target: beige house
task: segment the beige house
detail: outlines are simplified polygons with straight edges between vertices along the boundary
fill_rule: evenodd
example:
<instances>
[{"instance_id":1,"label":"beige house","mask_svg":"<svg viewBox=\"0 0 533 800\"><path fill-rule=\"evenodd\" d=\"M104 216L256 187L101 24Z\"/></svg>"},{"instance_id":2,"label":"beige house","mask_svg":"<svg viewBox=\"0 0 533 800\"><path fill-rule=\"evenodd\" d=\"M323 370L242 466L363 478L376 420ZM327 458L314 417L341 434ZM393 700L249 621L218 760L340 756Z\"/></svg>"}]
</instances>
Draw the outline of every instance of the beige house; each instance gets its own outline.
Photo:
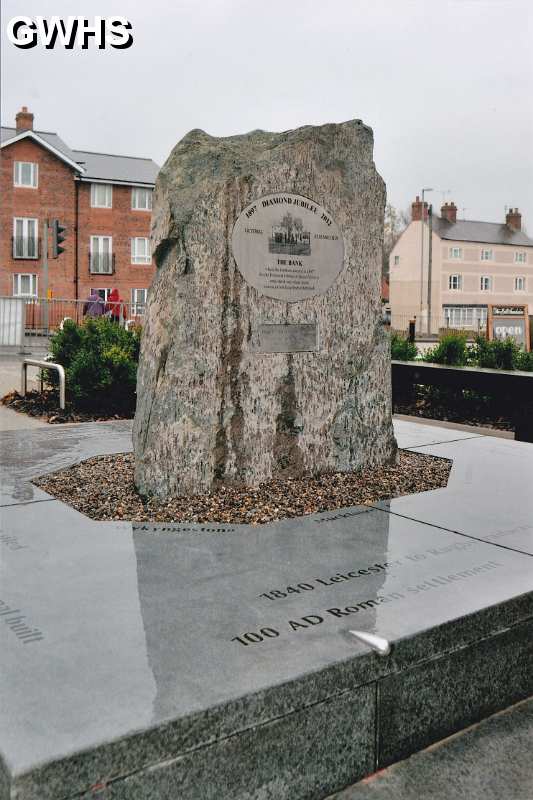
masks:
<instances>
[{"instance_id":1,"label":"beige house","mask_svg":"<svg viewBox=\"0 0 533 800\"><path fill-rule=\"evenodd\" d=\"M437 333L441 327L452 327L485 330L488 304L529 304L529 313L533 313L533 240L521 231L521 215L517 209L510 209L503 224L457 219L457 208L453 202L442 205L440 217L429 213L428 206L417 197L412 206L412 220L395 245L390 256L390 303L392 328L407 329L409 319L416 317L418 332Z\"/></svg>"}]
</instances>

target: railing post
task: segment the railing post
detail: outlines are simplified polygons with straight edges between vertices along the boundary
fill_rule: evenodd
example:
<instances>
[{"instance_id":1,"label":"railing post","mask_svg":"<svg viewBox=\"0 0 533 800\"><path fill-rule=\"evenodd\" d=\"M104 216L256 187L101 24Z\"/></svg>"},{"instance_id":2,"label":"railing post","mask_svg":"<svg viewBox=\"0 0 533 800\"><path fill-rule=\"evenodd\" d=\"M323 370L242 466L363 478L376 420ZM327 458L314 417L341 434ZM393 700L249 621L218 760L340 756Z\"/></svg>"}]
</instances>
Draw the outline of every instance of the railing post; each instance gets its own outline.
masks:
<instances>
[{"instance_id":1,"label":"railing post","mask_svg":"<svg viewBox=\"0 0 533 800\"><path fill-rule=\"evenodd\" d=\"M23 361L21 369L21 393L22 397L25 397L27 392L27 363Z\"/></svg>"}]
</instances>

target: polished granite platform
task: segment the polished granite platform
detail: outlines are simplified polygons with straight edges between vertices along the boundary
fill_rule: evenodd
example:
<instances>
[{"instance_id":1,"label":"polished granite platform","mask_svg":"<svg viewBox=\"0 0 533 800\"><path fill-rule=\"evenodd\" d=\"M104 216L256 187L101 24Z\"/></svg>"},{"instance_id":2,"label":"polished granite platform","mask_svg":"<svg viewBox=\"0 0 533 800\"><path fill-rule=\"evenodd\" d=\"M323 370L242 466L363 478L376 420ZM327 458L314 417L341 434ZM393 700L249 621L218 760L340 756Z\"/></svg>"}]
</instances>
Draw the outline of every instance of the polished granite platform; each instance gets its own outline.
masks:
<instances>
[{"instance_id":1,"label":"polished granite platform","mask_svg":"<svg viewBox=\"0 0 533 800\"><path fill-rule=\"evenodd\" d=\"M533 693L533 573L533 503L524 488L533 475L533 445L397 421L398 444L454 460L448 487L367 507L358 507L259 526L172 523L159 525L93 522L30 484L31 478L97 454L131 450L128 422L55 427L0 435L2 490L0 552L0 800L30 800L143 798L180 799L320 798ZM352 629L376 634L392 643L391 655L382 657L348 633Z\"/></svg>"}]
</instances>

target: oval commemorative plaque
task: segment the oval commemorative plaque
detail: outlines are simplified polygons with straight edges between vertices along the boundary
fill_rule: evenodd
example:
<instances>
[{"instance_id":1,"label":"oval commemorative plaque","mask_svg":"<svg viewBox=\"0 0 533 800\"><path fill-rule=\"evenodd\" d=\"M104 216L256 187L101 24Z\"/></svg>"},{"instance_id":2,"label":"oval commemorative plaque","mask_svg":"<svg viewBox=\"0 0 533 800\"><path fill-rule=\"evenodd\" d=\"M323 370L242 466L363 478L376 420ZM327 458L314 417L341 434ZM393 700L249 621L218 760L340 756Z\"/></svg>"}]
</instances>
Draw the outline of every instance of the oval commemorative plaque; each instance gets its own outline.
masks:
<instances>
[{"instance_id":1,"label":"oval commemorative plaque","mask_svg":"<svg viewBox=\"0 0 533 800\"><path fill-rule=\"evenodd\" d=\"M260 197L242 211L234 225L232 237L232 247L235 260L241 274L262 295L287 302L294 302L325 293L332 285L342 270L344 258L344 244L339 228L328 212L316 202L303 196L284 192Z\"/></svg>"}]
</instances>

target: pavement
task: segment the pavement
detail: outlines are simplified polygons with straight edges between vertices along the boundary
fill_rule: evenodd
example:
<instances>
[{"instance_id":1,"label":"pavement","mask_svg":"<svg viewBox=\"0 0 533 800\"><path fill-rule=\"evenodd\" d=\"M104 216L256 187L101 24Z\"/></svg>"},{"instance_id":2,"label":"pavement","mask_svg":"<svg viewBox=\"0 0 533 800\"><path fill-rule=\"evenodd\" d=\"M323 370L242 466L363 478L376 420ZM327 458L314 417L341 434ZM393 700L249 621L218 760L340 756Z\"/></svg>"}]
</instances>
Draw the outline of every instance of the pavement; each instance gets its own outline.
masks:
<instances>
[{"instance_id":1,"label":"pavement","mask_svg":"<svg viewBox=\"0 0 533 800\"><path fill-rule=\"evenodd\" d=\"M329 800L425 800L503 800L533 800L533 697L490 717L475 725L366 778L337 794L330 796Z\"/></svg>"}]
</instances>

